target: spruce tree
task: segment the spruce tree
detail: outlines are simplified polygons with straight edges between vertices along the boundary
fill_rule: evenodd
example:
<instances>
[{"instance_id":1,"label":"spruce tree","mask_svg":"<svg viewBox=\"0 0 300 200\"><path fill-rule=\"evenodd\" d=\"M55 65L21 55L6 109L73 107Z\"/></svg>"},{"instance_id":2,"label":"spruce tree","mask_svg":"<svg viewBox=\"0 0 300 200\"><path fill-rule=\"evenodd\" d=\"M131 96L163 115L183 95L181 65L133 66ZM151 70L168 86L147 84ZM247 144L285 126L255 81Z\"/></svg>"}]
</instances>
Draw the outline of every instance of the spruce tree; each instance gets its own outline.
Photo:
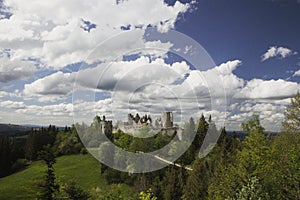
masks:
<instances>
[{"instance_id":1,"label":"spruce tree","mask_svg":"<svg viewBox=\"0 0 300 200\"><path fill-rule=\"evenodd\" d=\"M193 143L196 148L196 149L200 149L201 147L208 130L209 125L205 119L204 115L202 113L202 115L198 123L198 127L197 129L195 138Z\"/></svg>"},{"instance_id":2,"label":"spruce tree","mask_svg":"<svg viewBox=\"0 0 300 200\"><path fill-rule=\"evenodd\" d=\"M207 198L208 178L209 178L208 174L209 172L208 163L205 161L198 159L194 163L193 167L193 171L191 171L189 175L185 186L184 191L183 199L189 200L192 199L200 199L202 200Z\"/></svg>"},{"instance_id":3,"label":"spruce tree","mask_svg":"<svg viewBox=\"0 0 300 200\"><path fill-rule=\"evenodd\" d=\"M40 186L42 187L42 191L39 199L47 200L51 200L55 199L55 193L58 191L59 187L59 186L55 181L54 167L53 166L56 162L56 160L53 152L49 145L48 144L40 153L40 158L45 161L46 165L47 165L47 169L46 173L45 180Z\"/></svg>"},{"instance_id":4,"label":"spruce tree","mask_svg":"<svg viewBox=\"0 0 300 200\"><path fill-rule=\"evenodd\" d=\"M166 173L165 177L163 181L163 182L165 186L163 195L165 200L177 200L181 199L183 187L183 183L182 176L181 178L182 173L178 173L178 169L175 168L175 166L172 166Z\"/></svg>"}]
</instances>

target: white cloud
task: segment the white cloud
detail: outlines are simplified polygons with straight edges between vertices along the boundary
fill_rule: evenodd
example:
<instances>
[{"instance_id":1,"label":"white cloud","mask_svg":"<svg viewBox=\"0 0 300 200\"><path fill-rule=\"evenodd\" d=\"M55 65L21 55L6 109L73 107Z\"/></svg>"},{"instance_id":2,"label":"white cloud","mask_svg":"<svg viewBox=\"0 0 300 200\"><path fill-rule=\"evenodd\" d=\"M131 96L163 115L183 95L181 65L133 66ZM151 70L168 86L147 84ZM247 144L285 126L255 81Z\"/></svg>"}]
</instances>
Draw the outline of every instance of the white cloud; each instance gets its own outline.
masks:
<instances>
[{"instance_id":1,"label":"white cloud","mask_svg":"<svg viewBox=\"0 0 300 200\"><path fill-rule=\"evenodd\" d=\"M279 131L281 126L281 122L283 121L284 117L284 109L285 111L287 105L274 101L270 102L262 102L255 100L248 100L240 103L239 108L240 113L231 116L229 120L237 120L240 122L248 120L254 113L259 114L262 126L267 130L270 131ZM291 99L286 99L289 100Z\"/></svg>"},{"instance_id":2,"label":"white cloud","mask_svg":"<svg viewBox=\"0 0 300 200\"><path fill-rule=\"evenodd\" d=\"M283 112L291 97L299 90L299 83L282 80L269 80L255 79L247 81L234 75L234 71L242 62L238 60L229 61L206 71L191 70L186 62L178 62L171 64L166 64L162 58L150 59L142 55L140 58L132 61L118 61L111 63L108 68L104 62L92 68L83 69L77 72L68 73L58 72L25 85L24 94L29 97L37 96L40 101L51 101L72 94L73 85L76 80L77 90L92 93L92 99L85 99L85 93L81 93L79 100L75 98L74 105L76 120L89 122L95 114L107 115L114 120L126 118L128 112L150 114L154 117L159 117L162 110L172 110L177 122L186 121L192 115L197 118L202 112L216 115L229 116L227 125L229 130L240 129L240 123L255 113L259 113L264 125L269 130L279 130L282 115L275 115ZM25 115L55 116L60 117L72 116L73 103L59 103L55 105L47 105L43 106L31 105L15 111ZM222 110L222 106L225 102L224 93L230 101L234 101L229 106L229 114ZM94 101L96 96L102 96L103 92L108 93L104 99ZM275 116L279 117L273 127L270 120ZM222 118L213 116L215 121L222 123ZM212 107L212 103L218 106ZM283 91L278 94L278 90Z\"/></svg>"},{"instance_id":3,"label":"white cloud","mask_svg":"<svg viewBox=\"0 0 300 200\"><path fill-rule=\"evenodd\" d=\"M25 84L24 89L24 94L28 96L39 95L55 95L59 96L62 95L66 95L71 92L72 92L72 83L74 79L70 77L70 73L63 73L59 71L59 72L50 75L43 78L37 80L30 84Z\"/></svg>"},{"instance_id":4,"label":"white cloud","mask_svg":"<svg viewBox=\"0 0 300 200\"><path fill-rule=\"evenodd\" d=\"M20 109L25 107L25 106L24 102L22 102L7 100L9 101L1 101L0 103L0 107L4 108L15 109Z\"/></svg>"},{"instance_id":5,"label":"white cloud","mask_svg":"<svg viewBox=\"0 0 300 200\"><path fill-rule=\"evenodd\" d=\"M58 0L43 2L36 0L26 2L19 0L5 0L5 5L9 7L13 15L8 19L0 20L0 45L13 50L15 53L13 58L23 59L29 57L34 57L40 60L47 66L51 66L57 69L61 68L68 64L79 62L85 59L96 46L112 36L126 31L121 29L122 26L129 26L131 30L137 27L141 27L145 28L149 25L156 26L160 31L165 32L174 27L179 14L187 11L190 6L189 4L183 4L178 1L172 6L168 6L163 0L135 0L125 1L120 4L116 4L116 1L106 0L99 1L93 0L66 0L63 4ZM124 48L132 49L136 46L139 47L145 42L142 37L145 31L141 30L135 36L131 35L130 40L123 40ZM102 55L103 59L107 56L120 56L119 52L125 51L117 40L115 44L106 48L107 54ZM97 26L89 31L85 31L81 28L83 20L89 21Z\"/></svg>"},{"instance_id":6,"label":"white cloud","mask_svg":"<svg viewBox=\"0 0 300 200\"><path fill-rule=\"evenodd\" d=\"M295 71L293 75L294 76L300 76L300 70L296 71Z\"/></svg>"},{"instance_id":7,"label":"white cloud","mask_svg":"<svg viewBox=\"0 0 300 200\"><path fill-rule=\"evenodd\" d=\"M61 104L51 105L40 106L36 105L27 105L22 109L17 110L16 112L18 113L22 113L32 115L45 116L49 116L53 115L54 116L71 115L73 109L73 105L71 103L65 104L67 103L59 103Z\"/></svg>"},{"instance_id":8,"label":"white cloud","mask_svg":"<svg viewBox=\"0 0 300 200\"><path fill-rule=\"evenodd\" d=\"M244 80L236 76L233 72L240 64L241 66L241 61L237 60L233 60L235 61L229 61L207 71L203 72L203 76L204 76L206 81L208 84L210 92L217 96L223 98L225 94L229 97L230 97L238 90L243 86L244 82Z\"/></svg>"},{"instance_id":9,"label":"white cloud","mask_svg":"<svg viewBox=\"0 0 300 200\"><path fill-rule=\"evenodd\" d=\"M264 61L270 59L270 58L280 56L281 58L285 58L291 55L294 55L298 53L293 51L292 50L285 47L279 47L273 46L269 48L267 52L262 55L262 61Z\"/></svg>"},{"instance_id":10,"label":"white cloud","mask_svg":"<svg viewBox=\"0 0 300 200\"><path fill-rule=\"evenodd\" d=\"M177 62L171 65L165 64L162 59L156 59L152 61L148 58L143 56L135 61L118 61L113 63L108 67L104 64L100 64L93 68L84 69L78 72L68 73L58 72L42 78L24 86L24 94L29 97L36 96L64 96L72 93L75 81L76 81L76 89L84 88L93 90L94 89L98 89L104 91L125 91L129 92L138 89L137 86L139 87L146 83L155 82L162 85L164 84L168 85L171 84L178 79L183 78L185 74L189 72L189 66L184 62Z\"/></svg>"},{"instance_id":11,"label":"white cloud","mask_svg":"<svg viewBox=\"0 0 300 200\"><path fill-rule=\"evenodd\" d=\"M283 99L288 98L293 96L300 90L300 86L298 83L294 82L286 81L281 79L275 80L274 80L273 80L251 79L253 80L248 81L244 87L234 96L235 98L254 99Z\"/></svg>"},{"instance_id":12,"label":"white cloud","mask_svg":"<svg viewBox=\"0 0 300 200\"><path fill-rule=\"evenodd\" d=\"M177 121L188 120L190 114L195 112L199 113L205 109L209 114L211 108L217 111L218 107L216 106L212 108L212 103L210 97L215 98L215 105L224 103L225 88L230 96L243 85L243 80L239 78L232 73L241 62L237 60L228 62L209 70L201 72L194 70L191 71L188 65L184 62L176 62L171 65L165 63L163 59L156 58L155 61L143 56L134 61L119 61L112 63L109 67L105 69L105 64L100 64L94 68L85 69L78 72L68 73L58 72L46 77L40 79L30 84L25 85L24 95L32 96L38 96L41 101L50 99L56 96L67 95L72 91L74 81L77 81L78 90L91 90L98 88L98 92L108 91L113 95L105 101L110 103L103 104L97 109L101 114L109 114L119 119L124 119L129 112L137 112L150 113L155 116L159 117L162 110L171 110L175 113ZM82 114L89 113L86 109L91 109L92 103L86 102L75 103L76 113ZM35 111L30 112L29 108L17 112L35 113ZM45 113L51 113L46 110ZM180 113L183 115L180 119ZM214 120L220 121L220 118ZM113 115L117 112L117 116ZM36 110L34 106L32 109Z\"/></svg>"},{"instance_id":13,"label":"white cloud","mask_svg":"<svg viewBox=\"0 0 300 200\"><path fill-rule=\"evenodd\" d=\"M0 82L5 83L10 82L16 80L24 79L30 77L35 74L36 68L33 61L26 61L18 59L12 59L9 54L8 52L1 53L0 51Z\"/></svg>"},{"instance_id":14,"label":"white cloud","mask_svg":"<svg viewBox=\"0 0 300 200\"><path fill-rule=\"evenodd\" d=\"M19 90L15 90L12 94L12 92L0 91L0 98L5 98L6 97L10 98L17 97L21 97Z\"/></svg>"}]
</instances>

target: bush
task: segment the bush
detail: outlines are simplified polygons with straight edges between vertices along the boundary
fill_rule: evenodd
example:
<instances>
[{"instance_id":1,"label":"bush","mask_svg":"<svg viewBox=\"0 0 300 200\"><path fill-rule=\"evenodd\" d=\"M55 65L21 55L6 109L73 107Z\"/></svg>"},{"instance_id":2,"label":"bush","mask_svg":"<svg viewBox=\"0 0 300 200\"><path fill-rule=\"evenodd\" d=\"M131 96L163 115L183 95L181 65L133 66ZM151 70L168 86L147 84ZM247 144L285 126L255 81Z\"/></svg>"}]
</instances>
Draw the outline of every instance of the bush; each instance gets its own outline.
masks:
<instances>
[{"instance_id":1,"label":"bush","mask_svg":"<svg viewBox=\"0 0 300 200\"><path fill-rule=\"evenodd\" d=\"M83 189L76 185L77 184L73 181L72 181L66 185L63 189L63 190L66 194L68 198L68 199L73 200L86 200L90 198L92 196L87 192L83 190Z\"/></svg>"},{"instance_id":2,"label":"bush","mask_svg":"<svg viewBox=\"0 0 300 200\"><path fill-rule=\"evenodd\" d=\"M18 159L12 166L12 172L16 172L21 170L25 168L29 165L29 161L26 159Z\"/></svg>"}]
</instances>

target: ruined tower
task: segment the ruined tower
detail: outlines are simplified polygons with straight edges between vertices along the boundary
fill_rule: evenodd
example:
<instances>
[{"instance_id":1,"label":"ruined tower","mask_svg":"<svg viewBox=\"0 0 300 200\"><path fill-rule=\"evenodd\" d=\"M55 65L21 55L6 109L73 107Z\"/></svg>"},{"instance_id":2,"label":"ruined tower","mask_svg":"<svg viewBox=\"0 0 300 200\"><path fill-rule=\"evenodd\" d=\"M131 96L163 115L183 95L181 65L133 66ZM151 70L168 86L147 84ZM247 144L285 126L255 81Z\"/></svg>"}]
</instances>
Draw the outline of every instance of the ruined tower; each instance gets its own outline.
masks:
<instances>
[{"instance_id":1,"label":"ruined tower","mask_svg":"<svg viewBox=\"0 0 300 200\"><path fill-rule=\"evenodd\" d=\"M103 116L103 120L99 119L101 120L100 123L102 133L103 133L107 135L111 135L112 134L113 124L112 126L112 121L109 121L105 119L105 116Z\"/></svg>"},{"instance_id":2,"label":"ruined tower","mask_svg":"<svg viewBox=\"0 0 300 200\"><path fill-rule=\"evenodd\" d=\"M173 116L172 112L162 112L162 121L161 119L162 123L162 127L164 128L168 128L173 127Z\"/></svg>"}]
</instances>

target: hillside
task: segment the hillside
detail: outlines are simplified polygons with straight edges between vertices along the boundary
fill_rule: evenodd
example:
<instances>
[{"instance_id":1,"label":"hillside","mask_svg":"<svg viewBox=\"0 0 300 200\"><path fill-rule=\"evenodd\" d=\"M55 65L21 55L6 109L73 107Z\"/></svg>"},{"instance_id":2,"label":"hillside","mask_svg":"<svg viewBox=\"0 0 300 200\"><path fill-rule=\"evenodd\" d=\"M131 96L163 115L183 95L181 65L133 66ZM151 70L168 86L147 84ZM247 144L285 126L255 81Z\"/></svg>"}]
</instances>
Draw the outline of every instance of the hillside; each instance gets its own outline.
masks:
<instances>
[{"instance_id":1,"label":"hillside","mask_svg":"<svg viewBox=\"0 0 300 200\"><path fill-rule=\"evenodd\" d=\"M10 124L0 124L0 135L23 135L27 133L27 132L31 130L31 127L29 126L18 125Z\"/></svg>"},{"instance_id":2,"label":"hillside","mask_svg":"<svg viewBox=\"0 0 300 200\"><path fill-rule=\"evenodd\" d=\"M60 183L65 183L74 180L79 186L86 190L90 190L93 188L99 187L103 191L108 191L110 186L106 183L104 178L100 174L100 166L98 161L91 156L87 154L88 155L78 155L64 156L57 158L57 162L54 167L55 167L56 176ZM15 199L35 199L37 193L39 189L37 185L43 179L44 173L46 169L46 165L41 161L37 161L24 170L6 177L0 179L0 200Z\"/></svg>"}]
</instances>

